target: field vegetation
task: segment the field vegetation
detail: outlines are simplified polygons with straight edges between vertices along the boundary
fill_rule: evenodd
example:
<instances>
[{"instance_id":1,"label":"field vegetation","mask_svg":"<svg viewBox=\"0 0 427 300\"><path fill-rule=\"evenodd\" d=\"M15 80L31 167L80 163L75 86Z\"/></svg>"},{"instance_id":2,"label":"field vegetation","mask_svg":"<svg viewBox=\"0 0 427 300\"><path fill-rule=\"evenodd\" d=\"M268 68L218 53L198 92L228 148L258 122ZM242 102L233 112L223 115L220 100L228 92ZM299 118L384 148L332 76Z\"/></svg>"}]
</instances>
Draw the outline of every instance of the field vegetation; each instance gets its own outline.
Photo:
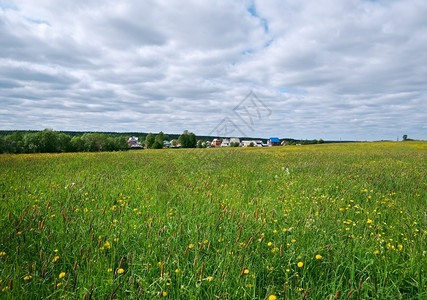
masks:
<instances>
[{"instance_id":1,"label":"field vegetation","mask_svg":"<svg viewBox=\"0 0 427 300\"><path fill-rule=\"evenodd\" d=\"M385 143L330 144L263 148L244 148L151 150L124 152L0 155L0 299L154 299L158 298L189 299L426 299L427 234L427 142L389 142Z\"/></svg>"}]
</instances>

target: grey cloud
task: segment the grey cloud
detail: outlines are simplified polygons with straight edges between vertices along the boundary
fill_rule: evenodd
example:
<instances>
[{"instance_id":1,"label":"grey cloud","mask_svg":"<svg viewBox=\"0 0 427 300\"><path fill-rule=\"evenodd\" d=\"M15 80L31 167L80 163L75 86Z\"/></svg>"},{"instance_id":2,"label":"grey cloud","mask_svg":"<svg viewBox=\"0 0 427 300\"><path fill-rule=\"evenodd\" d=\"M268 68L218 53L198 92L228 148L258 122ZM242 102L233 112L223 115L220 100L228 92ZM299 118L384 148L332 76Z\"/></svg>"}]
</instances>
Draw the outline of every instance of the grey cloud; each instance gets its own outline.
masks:
<instances>
[{"instance_id":1,"label":"grey cloud","mask_svg":"<svg viewBox=\"0 0 427 300\"><path fill-rule=\"evenodd\" d=\"M21 0L13 6L0 8L0 129L42 129L46 127L62 130L161 131L179 133L188 128L198 134L207 134L225 117L231 118L247 135L335 139L394 139L402 134L425 139L427 58L425 50L427 43L426 2L419 0L399 1L344 1L322 0L314 2L303 2L275 0L255 1L256 17L249 12L253 1L219 2L186 1L180 2L142 1L72 1L66 2ZM272 111L271 116L258 120L253 129L246 128L232 110L252 89Z\"/></svg>"}]
</instances>

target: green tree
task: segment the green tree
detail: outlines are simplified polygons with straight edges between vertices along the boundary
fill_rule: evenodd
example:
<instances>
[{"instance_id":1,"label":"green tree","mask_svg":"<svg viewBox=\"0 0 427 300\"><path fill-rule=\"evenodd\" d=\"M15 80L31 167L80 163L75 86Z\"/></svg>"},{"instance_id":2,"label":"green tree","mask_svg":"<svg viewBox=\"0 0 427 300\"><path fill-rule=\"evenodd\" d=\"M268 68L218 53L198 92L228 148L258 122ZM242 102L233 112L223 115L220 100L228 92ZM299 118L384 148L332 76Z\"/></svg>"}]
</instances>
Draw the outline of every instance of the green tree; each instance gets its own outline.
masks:
<instances>
[{"instance_id":1,"label":"green tree","mask_svg":"<svg viewBox=\"0 0 427 300\"><path fill-rule=\"evenodd\" d=\"M84 150L86 151L93 152L100 151L104 150L104 147L106 143L106 138L105 134L97 133L87 133L83 134L82 139L84 142Z\"/></svg>"},{"instance_id":2,"label":"green tree","mask_svg":"<svg viewBox=\"0 0 427 300\"><path fill-rule=\"evenodd\" d=\"M186 130L179 136L178 141L181 145L182 148L188 148L189 142L189 132Z\"/></svg>"},{"instance_id":3,"label":"green tree","mask_svg":"<svg viewBox=\"0 0 427 300\"><path fill-rule=\"evenodd\" d=\"M4 141L4 148L6 153L22 153L24 152L23 135L21 132L15 132L10 135L5 136Z\"/></svg>"},{"instance_id":4,"label":"green tree","mask_svg":"<svg viewBox=\"0 0 427 300\"><path fill-rule=\"evenodd\" d=\"M129 144L128 146L127 138L123 136L115 138L115 142L116 150L119 151L124 151L129 149Z\"/></svg>"},{"instance_id":5,"label":"green tree","mask_svg":"<svg viewBox=\"0 0 427 300\"><path fill-rule=\"evenodd\" d=\"M37 136L39 140L39 151L43 153L51 153L58 152L59 148L58 141L58 133L50 129L46 129L42 131L37 133Z\"/></svg>"},{"instance_id":6,"label":"green tree","mask_svg":"<svg viewBox=\"0 0 427 300\"><path fill-rule=\"evenodd\" d=\"M155 141L155 137L153 133L150 133L146 136L145 143L147 147L148 148L152 148L152 144L153 145Z\"/></svg>"},{"instance_id":7,"label":"green tree","mask_svg":"<svg viewBox=\"0 0 427 300\"><path fill-rule=\"evenodd\" d=\"M191 132L189 135L188 141L189 143L188 148L195 148L197 144L197 138L195 134Z\"/></svg>"},{"instance_id":8,"label":"green tree","mask_svg":"<svg viewBox=\"0 0 427 300\"><path fill-rule=\"evenodd\" d=\"M40 147L39 138L37 134L33 133L27 133L23 135L24 152L29 153L35 153L40 152Z\"/></svg>"},{"instance_id":9,"label":"green tree","mask_svg":"<svg viewBox=\"0 0 427 300\"><path fill-rule=\"evenodd\" d=\"M84 146L85 144L81 137L77 136L76 136L72 138L70 143L71 145L71 151L76 152L83 152L84 150Z\"/></svg>"},{"instance_id":10,"label":"green tree","mask_svg":"<svg viewBox=\"0 0 427 300\"><path fill-rule=\"evenodd\" d=\"M163 148L163 142L165 141L169 141L169 136L165 134L161 131L157 136L156 134L154 145L153 143L153 148L155 149L159 149Z\"/></svg>"},{"instance_id":11,"label":"green tree","mask_svg":"<svg viewBox=\"0 0 427 300\"><path fill-rule=\"evenodd\" d=\"M197 138L195 134L191 132L188 132L188 130L186 130L179 136L178 140L181 145L182 148L195 148L197 144Z\"/></svg>"},{"instance_id":12,"label":"green tree","mask_svg":"<svg viewBox=\"0 0 427 300\"><path fill-rule=\"evenodd\" d=\"M403 137L403 141L404 141L408 140L408 136L406 134L404 135L403 135L402 139Z\"/></svg>"},{"instance_id":13,"label":"green tree","mask_svg":"<svg viewBox=\"0 0 427 300\"><path fill-rule=\"evenodd\" d=\"M163 147L163 142L161 143L157 140L156 139L152 146L153 149L162 149Z\"/></svg>"},{"instance_id":14,"label":"green tree","mask_svg":"<svg viewBox=\"0 0 427 300\"><path fill-rule=\"evenodd\" d=\"M1 135L0 138L0 153L4 153L5 152L4 149L5 151L4 146L4 139Z\"/></svg>"},{"instance_id":15,"label":"green tree","mask_svg":"<svg viewBox=\"0 0 427 300\"><path fill-rule=\"evenodd\" d=\"M64 133L59 133L58 136L58 150L62 152L69 152L72 150L71 147L71 137L68 135Z\"/></svg>"}]
</instances>

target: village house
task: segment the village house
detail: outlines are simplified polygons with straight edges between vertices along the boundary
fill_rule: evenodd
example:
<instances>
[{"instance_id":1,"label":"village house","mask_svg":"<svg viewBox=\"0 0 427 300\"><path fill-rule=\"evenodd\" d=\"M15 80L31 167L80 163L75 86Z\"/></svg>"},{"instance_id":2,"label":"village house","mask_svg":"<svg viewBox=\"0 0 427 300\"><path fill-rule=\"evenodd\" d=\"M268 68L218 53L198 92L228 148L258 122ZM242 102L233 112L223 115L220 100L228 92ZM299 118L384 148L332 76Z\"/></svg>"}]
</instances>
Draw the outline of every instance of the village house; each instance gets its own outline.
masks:
<instances>
[{"instance_id":1,"label":"village house","mask_svg":"<svg viewBox=\"0 0 427 300\"><path fill-rule=\"evenodd\" d=\"M242 141L242 146L245 147L263 147L263 144L261 140L245 140L247 141Z\"/></svg>"},{"instance_id":2,"label":"village house","mask_svg":"<svg viewBox=\"0 0 427 300\"><path fill-rule=\"evenodd\" d=\"M128 139L128 144L131 150L132 149L141 149L143 148L141 143L139 142L138 137L133 136Z\"/></svg>"},{"instance_id":3,"label":"village house","mask_svg":"<svg viewBox=\"0 0 427 300\"><path fill-rule=\"evenodd\" d=\"M280 146L281 144L280 140L278 139L280 138L275 137L271 137L268 142L268 145L271 146Z\"/></svg>"},{"instance_id":4,"label":"village house","mask_svg":"<svg viewBox=\"0 0 427 300\"><path fill-rule=\"evenodd\" d=\"M221 140L217 139L214 139L211 144L212 147L217 147L221 146Z\"/></svg>"},{"instance_id":5,"label":"village house","mask_svg":"<svg viewBox=\"0 0 427 300\"><path fill-rule=\"evenodd\" d=\"M231 138L230 141L230 145L234 143L238 143L240 147L240 139L238 138Z\"/></svg>"},{"instance_id":6,"label":"village house","mask_svg":"<svg viewBox=\"0 0 427 300\"><path fill-rule=\"evenodd\" d=\"M221 143L221 147L226 147L230 146L230 141L231 140L227 139L224 138Z\"/></svg>"}]
</instances>

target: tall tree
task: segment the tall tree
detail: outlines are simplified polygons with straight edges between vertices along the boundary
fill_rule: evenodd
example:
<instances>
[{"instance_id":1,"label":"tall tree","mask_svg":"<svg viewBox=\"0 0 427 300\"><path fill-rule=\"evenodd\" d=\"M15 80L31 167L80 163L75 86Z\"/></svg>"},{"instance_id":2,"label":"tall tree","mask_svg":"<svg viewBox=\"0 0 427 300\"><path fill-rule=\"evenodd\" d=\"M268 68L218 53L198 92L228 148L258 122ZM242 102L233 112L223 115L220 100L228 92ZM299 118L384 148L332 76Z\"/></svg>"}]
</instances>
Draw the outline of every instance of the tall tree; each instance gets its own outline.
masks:
<instances>
[{"instance_id":1,"label":"tall tree","mask_svg":"<svg viewBox=\"0 0 427 300\"><path fill-rule=\"evenodd\" d=\"M181 145L182 148L195 148L197 144L197 138L194 133L191 132L191 133L186 130L180 136L178 140Z\"/></svg>"},{"instance_id":2,"label":"tall tree","mask_svg":"<svg viewBox=\"0 0 427 300\"><path fill-rule=\"evenodd\" d=\"M152 144L153 145L155 141L155 137L153 133L149 133L146 137L146 138L145 142L148 148L152 148Z\"/></svg>"}]
</instances>

